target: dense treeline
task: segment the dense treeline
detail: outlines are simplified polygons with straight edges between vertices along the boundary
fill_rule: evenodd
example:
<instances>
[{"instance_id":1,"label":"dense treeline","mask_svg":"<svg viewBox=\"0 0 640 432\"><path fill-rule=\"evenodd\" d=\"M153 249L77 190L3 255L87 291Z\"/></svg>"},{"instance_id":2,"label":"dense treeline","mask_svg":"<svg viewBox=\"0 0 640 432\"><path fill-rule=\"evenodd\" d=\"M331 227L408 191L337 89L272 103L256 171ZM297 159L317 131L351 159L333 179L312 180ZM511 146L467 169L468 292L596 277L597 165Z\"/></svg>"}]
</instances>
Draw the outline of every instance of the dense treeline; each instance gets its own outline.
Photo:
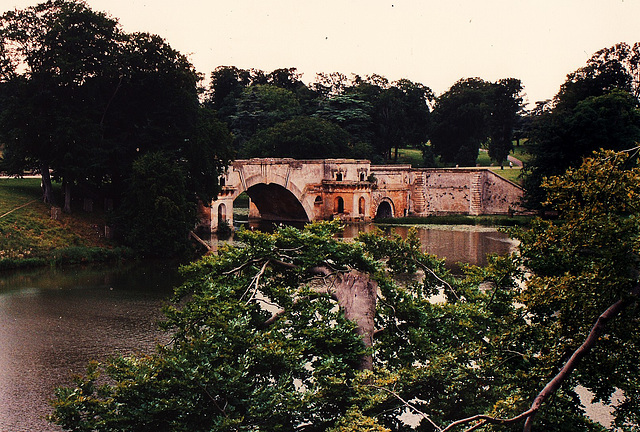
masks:
<instances>
[{"instance_id":1,"label":"dense treeline","mask_svg":"<svg viewBox=\"0 0 640 432\"><path fill-rule=\"evenodd\" d=\"M430 122L430 107L435 97L428 87L405 79L393 82L379 75L348 78L341 73L318 74L314 83L306 85L295 68L279 69L269 73L258 70L244 70L231 66L221 66L211 73L210 90L204 104L217 112L220 119L227 123L234 135L234 144L238 157L283 157L306 158L339 157L365 158L380 161L396 158L398 149L402 147L419 148L427 142Z\"/></svg>"},{"instance_id":2,"label":"dense treeline","mask_svg":"<svg viewBox=\"0 0 640 432\"><path fill-rule=\"evenodd\" d=\"M377 74L348 77L340 72L318 74L308 85L295 68L283 68L268 72L222 65L213 71L206 82L185 56L154 34L124 32L116 19L94 11L80 0L51 0L36 6L4 13L0 19L0 171L17 176L27 170L42 173L44 200L71 212L73 193L115 203L110 220L126 243L157 253L172 251L185 242L184 229L194 223L196 214L175 200L183 194L189 203L210 200L218 191L218 178L232 158L259 157L326 158L367 158L377 164L397 160L399 148L422 149L425 166L475 166L481 147L500 165L513 148L513 138L527 138L531 160L523 172L529 207L540 208L544 199L540 185L546 176L560 174L599 147L618 150L632 148L640 138L640 116L638 108L639 45L620 44L597 52L584 67L570 74L553 100L539 103L530 113L523 110L524 90L519 79L509 77L492 83L479 78L463 78L438 97L428 86L405 79L391 81ZM170 171L177 180L170 186L136 191L136 173L152 176ZM172 227L166 234L167 250L146 247L142 239L155 225ZM51 180L62 182L65 200L61 201L52 192ZM148 208L153 207L148 218L136 217Z\"/></svg>"},{"instance_id":3,"label":"dense treeline","mask_svg":"<svg viewBox=\"0 0 640 432\"><path fill-rule=\"evenodd\" d=\"M578 166L583 158L598 149L626 150L636 147L640 138L640 112L639 108L640 84L640 42L630 46L624 42L611 47L600 50L591 57L585 66L569 74L565 82L552 100L541 102L524 118L529 150L533 157L524 174L524 184L527 194L527 203L530 207L540 209L545 198L542 182L547 177L564 173L569 168Z\"/></svg>"}]
</instances>

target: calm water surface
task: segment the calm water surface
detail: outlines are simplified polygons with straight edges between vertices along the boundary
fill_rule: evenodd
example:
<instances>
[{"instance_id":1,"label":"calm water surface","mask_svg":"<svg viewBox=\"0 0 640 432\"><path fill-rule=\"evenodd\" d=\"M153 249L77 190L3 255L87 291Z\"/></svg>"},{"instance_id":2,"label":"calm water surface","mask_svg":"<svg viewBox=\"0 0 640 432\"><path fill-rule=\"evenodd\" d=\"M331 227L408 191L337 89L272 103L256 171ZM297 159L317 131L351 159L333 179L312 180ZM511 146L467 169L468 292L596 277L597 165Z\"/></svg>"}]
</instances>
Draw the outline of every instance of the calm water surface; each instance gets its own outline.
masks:
<instances>
[{"instance_id":1,"label":"calm water surface","mask_svg":"<svg viewBox=\"0 0 640 432\"><path fill-rule=\"evenodd\" d=\"M69 384L73 375L81 374L89 360L103 359L112 354L151 350L164 336L157 330L156 323L162 316L160 308L179 281L175 264L161 263L146 263L133 266L54 269L49 268L26 272L0 273L0 431L59 431L43 418L51 412L47 402L52 396L55 387ZM507 254L516 246L505 234L486 227L420 227L419 235L426 251L446 258L449 265L454 266L456 262L485 263L487 254ZM348 226L344 238L353 238L359 231L372 229L372 225ZM409 227L391 227L384 230L406 236Z\"/></svg>"},{"instance_id":2,"label":"calm water surface","mask_svg":"<svg viewBox=\"0 0 640 432\"><path fill-rule=\"evenodd\" d=\"M0 431L58 431L43 418L51 412L47 402L51 398L55 387L70 383L71 377L82 373L89 359L102 359L114 353L126 353L151 349L161 335L156 329L156 323L161 317L160 306L172 291L172 287L178 283L176 266L162 263L105 269L94 268L41 269L34 271L15 273L0 273Z\"/></svg>"}]
</instances>

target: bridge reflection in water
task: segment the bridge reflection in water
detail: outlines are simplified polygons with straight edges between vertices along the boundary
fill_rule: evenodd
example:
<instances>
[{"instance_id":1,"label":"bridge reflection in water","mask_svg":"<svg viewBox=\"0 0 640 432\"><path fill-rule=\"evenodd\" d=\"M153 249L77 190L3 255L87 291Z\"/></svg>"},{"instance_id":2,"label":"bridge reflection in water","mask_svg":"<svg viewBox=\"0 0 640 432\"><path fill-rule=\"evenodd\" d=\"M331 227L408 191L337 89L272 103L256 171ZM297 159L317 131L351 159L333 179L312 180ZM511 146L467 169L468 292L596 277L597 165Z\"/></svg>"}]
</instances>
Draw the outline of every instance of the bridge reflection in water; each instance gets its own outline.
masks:
<instances>
[{"instance_id":1,"label":"bridge reflection in water","mask_svg":"<svg viewBox=\"0 0 640 432\"><path fill-rule=\"evenodd\" d=\"M459 263L467 263L482 266L487 264L487 255L506 255L514 251L518 242L496 228L464 225L415 225L417 232L424 251L444 259L448 268L455 271L460 269ZM405 225L378 225L371 223L346 225L340 237L346 239L352 239L362 232L370 232L380 228L386 235L397 234L406 239L411 226ZM239 224L246 229L255 229L270 232L274 230L277 224L262 221ZM220 240L212 234L212 244L215 250L219 242L230 240ZM303 227L304 223L292 224L299 228Z\"/></svg>"}]
</instances>

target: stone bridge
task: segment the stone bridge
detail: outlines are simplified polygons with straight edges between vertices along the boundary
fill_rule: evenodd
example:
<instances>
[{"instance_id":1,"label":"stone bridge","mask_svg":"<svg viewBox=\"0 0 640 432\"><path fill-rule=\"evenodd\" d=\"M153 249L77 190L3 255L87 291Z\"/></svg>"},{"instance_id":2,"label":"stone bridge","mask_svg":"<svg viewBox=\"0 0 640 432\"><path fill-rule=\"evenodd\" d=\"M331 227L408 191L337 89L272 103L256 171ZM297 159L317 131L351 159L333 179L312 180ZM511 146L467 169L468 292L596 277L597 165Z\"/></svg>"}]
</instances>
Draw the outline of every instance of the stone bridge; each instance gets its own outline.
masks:
<instances>
[{"instance_id":1,"label":"stone bridge","mask_svg":"<svg viewBox=\"0 0 640 432\"><path fill-rule=\"evenodd\" d=\"M217 199L212 202L205 219L213 232L223 220L233 225L233 202L244 191L250 196L249 217L275 221L312 221L339 218L347 222L368 221L376 218L457 214L468 215L489 215L509 214L518 208L523 191L519 186L497 175L489 169L479 168L414 169L409 165L373 165L367 160L339 159L312 160L276 159L236 160L221 178L221 191Z\"/></svg>"}]
</instances>

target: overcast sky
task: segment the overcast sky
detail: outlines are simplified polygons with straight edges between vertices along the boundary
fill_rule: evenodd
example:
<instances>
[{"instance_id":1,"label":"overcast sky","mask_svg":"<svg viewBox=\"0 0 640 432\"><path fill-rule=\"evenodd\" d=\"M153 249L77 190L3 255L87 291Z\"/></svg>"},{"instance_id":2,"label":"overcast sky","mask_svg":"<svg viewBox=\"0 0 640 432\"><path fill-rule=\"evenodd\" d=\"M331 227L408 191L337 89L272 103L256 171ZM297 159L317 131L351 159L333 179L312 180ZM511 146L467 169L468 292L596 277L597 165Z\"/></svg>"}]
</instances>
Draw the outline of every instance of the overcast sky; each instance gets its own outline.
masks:
<instances>
[{"instance_id":1,"label":"overcast sky","mask_svg":"<svg viewBox=\"0 0 640 432\"><path fill-rule=\"evenodd\" d=\"M622 42L633 43L640 40L640 0L316 0L87 0L92 9L107 12L119 20L126 32L145 31L158 34L167 40L172 47L188 55L198 71L207 75L218 66L226 65L270 71L277 68L295 67L304 74L303 81L312 82L317 72L355 73L363 76L376 73L393 80L404 78L427 85L439 95L462 77L478 77L492 81L513 76L522 80L529 103L553 97L569 73L582 66L595 51ZM0 0L3 11L37 4L32 0Z\"/></svg>"}]
</instances>

